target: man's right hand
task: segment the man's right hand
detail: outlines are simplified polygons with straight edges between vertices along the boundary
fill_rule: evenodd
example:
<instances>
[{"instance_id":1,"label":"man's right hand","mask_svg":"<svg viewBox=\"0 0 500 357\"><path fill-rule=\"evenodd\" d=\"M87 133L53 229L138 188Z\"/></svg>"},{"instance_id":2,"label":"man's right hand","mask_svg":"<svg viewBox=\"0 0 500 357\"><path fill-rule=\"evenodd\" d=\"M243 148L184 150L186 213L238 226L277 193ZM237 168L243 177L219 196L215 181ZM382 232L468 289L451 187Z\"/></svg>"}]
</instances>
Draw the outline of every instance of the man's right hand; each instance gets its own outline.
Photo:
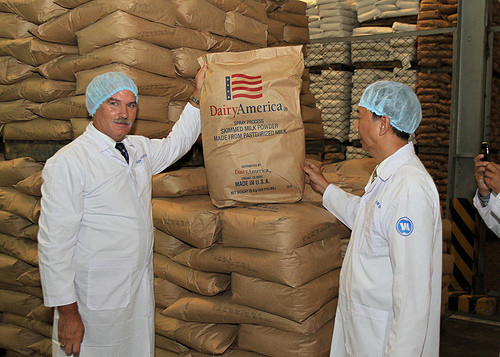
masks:
<instances>
[{"instance_id":1,"label":"man's right hand","mask_svg":"<svg viewBox=\"0 0 500 357\"><path fill-rule=\"evenodd\" d=\"M78 306L76 302L75 303L57 307L59 313L58 330L58 337L61 347L67 356L71 355L76 356L80 356L80 349L84 334L84 326L80 315L78 311Z\"/></svg>"}]
</instances>

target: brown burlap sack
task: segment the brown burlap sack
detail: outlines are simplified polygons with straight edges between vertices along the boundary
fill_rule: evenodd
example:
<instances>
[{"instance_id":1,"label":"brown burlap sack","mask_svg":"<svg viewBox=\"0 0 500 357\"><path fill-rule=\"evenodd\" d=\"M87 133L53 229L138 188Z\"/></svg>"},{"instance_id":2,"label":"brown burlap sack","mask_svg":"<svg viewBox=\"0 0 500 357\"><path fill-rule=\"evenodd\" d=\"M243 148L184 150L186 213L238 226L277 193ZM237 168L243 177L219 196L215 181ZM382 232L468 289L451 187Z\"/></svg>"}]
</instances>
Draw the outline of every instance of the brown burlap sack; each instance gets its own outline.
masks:
<instances>
[{"instance_id":1,"label":"brown burlap sack","mask_svg":"<svg viewBox=\"0 0 500 357\"><path fill-rule=\"evenodd\" d=\"M259 352L267 356L284 357L294 356L301 357L324 356L329 356L331 344L331 338L333 331L333 320L327 323L315 333L310 335L306 335L289 332L274 328L262 326L246 324L241 324L238 334L238 346L243 349Z\"/></svg>"},{"instance_id":2,"label":"brown burlap sack","mask_svg":"<svg viewBox=\"0 0 500 357\"><path fill-rule=\"evenodd\" d=\"M209 33L182 27L173 27L158 23L149 21L122 11L115 11L97 22L81 30L76 32L78 43L78 47L82 55L93 51L98 48L127 39L134 38L162 46L168 48L188 47L207 51L217 43L214 37ZM114 31L108 31L111 27Z\"/></svg>"},{"instance_id":3,"label":"brown burlap sack","mask_svg":"<svg viewBox=\"0 0 500 357\"><path fill-rule=\"evenodd\" d=\"M40 24L62 15L68 11L68 10L56 4L51 0L39 0L35 1L17 0L9 0L7 1L2 1L3 5L9 8L9 12L15 13L24 19L35 24Z\"/></svg>"},{"instance_id":4,"label":"brown burlap sack","mask_svg":"<svg viewBox=\"0 0 500 357\"><path fill-rule=\"evenodd\" d=\"M9 255L34 266L38 266L38 260L37 243L29 239L21 238L16 237L0 233L0 252Z\"/></svg>"},{"instance_id":5,"label":"brown burlap sack","mask_svg":"<svg viewBox=\"0 0 500 357\"><path fill-rule=\"evenodd\" d=\"M28 108L35 103L24 99L20 99L12 101L4 102L0 102L0 124L3 124L16 121L24 121L31 120L39 118L36 114L32 113Z\"/></svg>"},{"instance_id":6,"label":"brown burlap sack","mask_svg":"<svg viewBox=\"0 0 500 357\"><path fill-rule=\"evenodd\" d=\"M24 38L32 36L28 31L37 27L37 25L23 19L16 14L10 13L0 12L0 37L5 38L9 38L13 39L20 38Z\"/></svg>"},{"instance_id":7,"label":"brown burlap sack","mask_svg":"<svg viewBox=\"0 0 500 357\"><path fill-rule=\"evenodd\" d=\"M157 334L164 336L180 343L183 345L196 350L202 353L215 354L221 354L234 342L238 330L238 326L227 324L205 324L188 322L167 317L161 314L157 308L155 316L155 330Z\"/></svg>"},{"instance_id":8,"label":"brown burlap sack","mask_svg":"<svg viewBox=\"0 0 500 357\"><path fill-rule=\"evenodd\" d=\"M194 294L193 293L177 285L172 283L167 280L159 278L154 278L154 286L155 306L158 308L165 308L171 305L176 301L181 298L187 296Z\"/></svg>"},{"instance_id":9,"label":"brown burlap sack","mask_svg":"<svg viewBox=\"0 0 500 357\"><path fill-rule=\"evenodd\" d=\"M193 81L181 78L172 78L154 74L140 70L121 64L112 64L76 73L77 83L76 94L84 94L88 85L94 77L107 72L120 72L129 76L134 82L138 88L140 102L140 95L162 96L168 97L174 100L184 100L188 101L194 89L194 85Z\"/></svg>"},{"instance_id":10,"label":"brown burlap sack","mask_svg":"<svg viewBox=\"0 0 500 357\"><path fill-rule=\"evenodd\" d=\"M225 274L207 272L193 269L177 263L166 257L156 253L154 253L154 270L155 276L169 281L174 284L201 295L211 296L216 295L226 290L230 283L230 276Z\"/></svg>"},{"instance_id":11,"label":"brown burlap sack","mask_svg":"<svg viewBox=\"0 0 500 357\"><path fill-rule=\"evenodd\" d=\"M328 211L315 205L303 202L292 204L267 204L235 208L224 210L221 215L223 242L224 247L252 248L277 252L285 252L291 249L298 248L310 243L334 237L339 238L347 237L351 234L346 227Z\"/></svg>"},{"instance_id":12,"label":"brown burlap sack","mask_svg":"<svg viewBox=\"0 0 500 357\"><path fill-rule=\"evenodd\" d=\"M11 140L38 141L42 140L55 141L63 141L72 139L72 130L70 121L53 120L42 118L29 121L15 122L5 124L3 136L5 140Z\"/></svg>"},{"instance_id":13,"label":"brown burlap sack","mask_svg":"<svg viewBox=\"0 0 500 357\"><path fill-rule=\"evenodd\" d=\"M196 247L201 248L210 246L216 242L221 238L221 233L220 210L212 205L208 196L203 195L189 196L174 198L153 198L153 222L155 227L172 236Z\"/></svg>"},{"instance_id":14,"label":"brown burlap sack","mask_svg":"<svg viewBox=\"0 0 500 357\"><path fill-rule=\"evenodd\" d=\"M231 282L232 302L242 305L247 306L292 320L301 323L310 316L331 300L337 297L338 293L339 279L340 269L335 269L297 288L292 288L288 286L267 281L253 277L249 277L233 272ZM251 294L247 293L251 290Z\"/></svg>"},{"instance_id":15,"label":"brown burlap sack","mask_svg":"<svg viewBox=\"0 0 500 357\"><path fill-rule=\"evenodd\" d=\"M48 357L52 356L52 339L50 338L44 338L42 339L29 345L28 348L42 355L43 356L48 356Z\"/></svg>"},{"instance_id":16,"label":"brown burlap sack","mask_svg":"<svg viewBox=\"0 0 500 357\"><path fill-rule=\"evenodd\" d=\"M255 44L261 47L266 47L267 43L267 25L260 22L249 17L247 17L235 11L231 11L226 13L224 25L226 35L243 41Z\"/></svg>"},{"instance_id":17,"label":"brown burlap sack","mask_svg":"<svg viewBox=\"0 0 500 357\"><path fill-rule=\"evenodd\" d=\"M158 229L154 229L154 244L153 248L154 252L155 252L168 257L172 259L176 255L193 248L193 246L189 245L178 239L170 235L169 235Z\"/></svg>"},{"instance_id":18,"label":"brown burlap sack","mask_svg":"<svg viewBox=\"0 0 500 357\"><path fill-rule=\"evenodd\" d=\"M209 51L213 53L226 52L238 52L254 50L259 48L259 45L249 43L242 41L229 37L225 37L213 35L217 42Z\"/></svg>"},{"instance_id":19,"label":"brown burlap sack","mask_svg":"<svg viewBox=\"0 0 500 357\"><path fill-rule=\"evenodd\" d=\"M37 197L29 196L16 190L16 189L8 187L0 187L0 210L4 210L18 215L29 220L34 223L37 223L40 213L40 201Z\"/></svg>"},{"instance_id":20,"label":"brown burlap sack","mask_svg":"<svg viewBox=\"0 0 500 357\"><path fill-rule=\"evenodd\" d=\"M35 68L37 72L38 72L43 76L48 79L64 81L76 82L76 78L74 74L76 71L75 66L77 60L82 56L76 55L62 55L47 62Z\"/></svg>"},{"instance_id":21,"label":"brown burlap sack","mask_svg":"<svg viewBox=\"0 0 500 357\"><path fill-rule=\"evenodd\" d=\"M14 187L19 191L25 194L38 197L41 197L41 186L43 182L41 177L42 171L41 169L15 184Z\"/></svg>"},{"instance_id":22,"label":"brown burlap sack","mask_svg":"<svg viewBox=\"0 0 500 357\"><path fill-rule=\"evenodd\" d=\"M140 70L169 77L175 77L176 73L174 67L174 55L171 50L151 43L135 39L127 39L98 49L85 55L79 57L78 61L76 61L75 68L76 72L103 66L114 63L121 63Z\"/></svg>"},{"instance_id":23,"label":"brown burlap sack","mask_svg":"<svg viewBox=\"0 0 500 357\"><path fill-rule=\"evenodd\" d=\"M0 323L0 346L15 353L17 353L21 356L29 356L34 352L28 346L38 341L44 337L28 329L18 326L10 324L6 324Z\"/></svg>"},{"instance_id":24,"label":"brown burlap sack","mask_svg":"<svg viewBox=\"0 0 500 357\"><path fill-rule=\"evenodd\" d=\"M5 187L14 185L21 181L42 170L44 166L40 163L38 163L33 159L28 157L24 157L11 160L4 161L0 161L0 187Z\"/></svg>"},{"instance_id":25,"label":"brown burlap sack","mask_svg":"<svg viewBox=\"0 0 500 357\"><path fill-rule=\"evenodd\" d=\"M206 323L226 323L235 324L248 323L278 328L287 331L305 334L310 334L315 332L327 322L334 317L337 303L337 299L332 300L326 304L319 310L301 323L295 322L288 319L265 312L242 305L235 304L230 301L230 294L221 294L221 295L209 297L204 296L184 297L178 300L173 304L160 313L166 316L187 321Z\"/></svg>"},{"instance_id":26,"label":"brown burlap sack","mask_svg":"<svg viewBox=\"0 0 500 357\"><path fill-rule=\"evenodd\" d=\"M339 238L331 238L291 250L285 253L272 252L255 249L239 248L225 248L218 244L204 249L191 249L179 254L173 258L174 261L192 268L207 271L225 273L237 272L243 275L254 277L294 287L300 286L334 269L341 266L341 243Z\"/></svg>"},{"instance_id":27,"label":"brown burlap sack","mask_svg":"<svg viewBox=\"0 0 500 357\"><path fill-rule=\"evenodd\" d=\"M299 164L304 161L305 152L304 131L300 114L299 91L304 64L300 46L270 48L238 53L215 53L204 56L203 61L209 63L201 98L201 115L202 119L204 156L211 199L215 206L224 207L247 203L292 203L300 200L304 187L304 176Z\"/></svg>"},{"instance_id":28,"label":"brown burlap sack","mask_svg":"<svg viewBox=\"0 0 500 357\"><path fill-rule=\"evenodd\" d=\"M64 54L77 54L79 49L75 46L71 46L60 44L46 42L33 37L28 37L30 38L0 41L0 53L4 53L4 55L9 55L23 62L36 67Z\"/></svg>"},{"instance_id":29,"label":"brown burlap sack","mask_svg":"<svg viewBox=\"0 0 500 357\"><path fill-rule=\"evenodd\" d=\"M32 224L30 221L15 214L0 209L0 232L5 234L14 236L19 237L24 229Z\"/></svg>"},{"instance_id":30,"label":"brown burlap sack","mask_svg":"<svg viewBox=\"0 0 500 357\"><path fill-rule=\"evenodd\" d=\"M153 176L152 183L153 187L152 191L152 195L154 198L163 197L175 197L197 195L208 195L208 186L204 167L199 167L197 168L189 168L171 171Z\"/></svg>"},{"instance_id":31,"label":"brown burlap sack","mask_svg":"<svg viewBox=\"0 0 500 357\"><path fill-rule=\"evenodd\" d=\"M210 3L216 6L225 12L234 11L265 24L267 21L267 15L266 6L263 2L251 0L206 0Z\"/></svg>"},{"instance_id":32,"label":"brown burlap sack","mask_svg":"<svg viewBox=\"0 0 500 357\"><path fill-rule=\"evenodd\" d=\"M33 71L34 67L20 61L10 56L0 56L0 84L6 85L15 83L20 81L24 79L32 77L37 75Z\"/></svg>"},{"instance_id":33,"label":"brown burlap sack","mask_svg":"<svg viewBox=\"0 0 500 357\"><path fill-rule=\"evenodd\" d=\"M178 354L189 351L189 348L179 343L178 342L166 337L158 334L156 334L155 337L155 346L168 351Z\"/></svg>"},{"instance_id":34,"label":"brown burlap sack","mask_svg":"<svg viewBox=\"0 0 500 357\"><path fill-rule=\"evenodd\" d=\"M42 304L42 302L40 298L23 293L1 289L0 290L0 311L6 312L10 312L19 315L26 316L35 308Z\"/></svg>"},{"instance_id":35,"label":"brown burlap sack","mask_svg":"<svg viewBox=\"0 0 500 357\"><path fill-rule=\"evenodd\" d=\"M283 33L283 41L289 44L306 44L310 43L309 30L307 27L300 27L289 25L285 25Z\"/></svg>"},{"instance_id":36,"label":"brown burlap sack","mask_svg":"<svg viewBox=\"0 0 500 357\"><path fill-rule=\"evenodd\" d=\"M146 120L136 119L129 133L131 135L138 135L146 137L152 139L161 139L167 137L171 131L173 126L176 123L164 122L159 122Z\"/></svg>"},{"instance_id":37,"label":"brown burlap sack","mask_svg":"<svg viewBox=\"0 0 500 357\"><path fill-rule=\"evenodd\" d=\"M21 275L30 270L32 266L13 257L5 254L0 253L0 282L5 284L20 285L22 284L17 280Z\"/></svg>"},{"instance_id":38,"label":"brown burlap sack","mask_svg":"<svg viewBox=\"0 0 500 357\"><path fill-rule=\"evenodd\" d=\"M171 0L176 6L176 23L181 26L193 29L206 31L220 35L224 35L224 28L225 12L205 0Z\"/></svg>"},{"instance_id":39,"label":"brown burlap sack","mask_svg":"<svg viewBox=\"0 0 500 357\"><path fill-rule=\"evenodd\" d=\"M40 25L33 34L43 40L48 41L76 45L77 41L75 33L95 23L106 16L118 10L121 10L147 20L174 27L175 23L174 6L170 1L158 0L148 0L147 3L139 1L119 0L109 0L105 1L95 0L76 8L57 18L47 23ZM110 33L116 30L111 27L105 30Z\"/></svg>"},{"instance_id":40,"label":"brown burlap sack","mask_svg":"<svg viewBox=\"0 0 500 357\"><path fill-rule=\"evenodd\" d=\"M186 78L194 78L200 68L197 58L207 54L207 52L199 50L186 47L180 47L182 48L173 49L172 51L174 55L175 69L176 74L181 77Z\"/></svg>"}]
</instances>

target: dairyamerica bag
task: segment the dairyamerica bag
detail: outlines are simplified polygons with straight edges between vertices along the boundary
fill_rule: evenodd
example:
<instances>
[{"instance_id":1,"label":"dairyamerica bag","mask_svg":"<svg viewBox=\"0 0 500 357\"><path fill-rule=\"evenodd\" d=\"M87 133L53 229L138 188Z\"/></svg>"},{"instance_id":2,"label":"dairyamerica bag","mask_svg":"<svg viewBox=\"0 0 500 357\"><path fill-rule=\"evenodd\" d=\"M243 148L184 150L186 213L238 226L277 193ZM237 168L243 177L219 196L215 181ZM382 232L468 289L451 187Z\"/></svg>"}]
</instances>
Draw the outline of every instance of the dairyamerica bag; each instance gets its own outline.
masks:
<instances>
[{"instance_id":1,"label":"dairyamerica bag","mask_svg":"<svg viewBox=\"0 0 500 357\"><path fill-rule=\"evenodd\" d=\"M201 97L201 110L204 156L208 186L212 203L218 207L225 207L246 204L269 203L291 203L301 200L304 188L304 175L300 167L305 157L305 140L299 99L304 62L300 46L267 48L237 53L218 53L208 54L200 58L200 63L208 62L208 68Z\"/></svg>"}]
</instances>

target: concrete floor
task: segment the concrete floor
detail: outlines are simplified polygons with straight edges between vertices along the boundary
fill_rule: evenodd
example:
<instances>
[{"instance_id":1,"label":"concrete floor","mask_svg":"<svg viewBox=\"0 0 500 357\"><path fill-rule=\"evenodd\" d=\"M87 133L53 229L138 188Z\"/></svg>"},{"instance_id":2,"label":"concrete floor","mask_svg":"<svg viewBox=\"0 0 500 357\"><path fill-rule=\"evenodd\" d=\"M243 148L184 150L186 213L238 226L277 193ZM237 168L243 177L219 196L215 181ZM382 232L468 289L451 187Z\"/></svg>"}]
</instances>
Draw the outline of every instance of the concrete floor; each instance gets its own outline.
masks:
<instances>
[{"instance_id":1,"label":"concrete floor","mask_svg":"<svg viewBox=\"0 0 500 357\"><path fill-rule=\"evenodd\" d=\"M486 317L477 315L451 311L447 311L442 319L441 332L440 353L440 357L500 357L500 315L498 314L492 317Z\"/></svg>"}]
</instances>

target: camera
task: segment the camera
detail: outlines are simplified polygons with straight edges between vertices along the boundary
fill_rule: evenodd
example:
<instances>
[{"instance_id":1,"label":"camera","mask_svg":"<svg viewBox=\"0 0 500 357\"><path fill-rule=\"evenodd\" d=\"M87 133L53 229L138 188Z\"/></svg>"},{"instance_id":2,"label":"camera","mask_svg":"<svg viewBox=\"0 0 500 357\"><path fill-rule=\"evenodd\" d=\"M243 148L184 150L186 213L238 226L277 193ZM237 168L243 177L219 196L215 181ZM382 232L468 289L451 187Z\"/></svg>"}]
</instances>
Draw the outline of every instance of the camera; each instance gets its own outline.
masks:
<instances>
[{"instance_id":1,"label":"camera","mask_svg":"<svg viewBox=\"0 0 500 357\"><path fill-rule=\"evenodd\" d=\"M481 154L483 154L484 155L481 161L489 161L489 149L488 142L484 141L481 144Z\"/></svg>"}]
</instances>

